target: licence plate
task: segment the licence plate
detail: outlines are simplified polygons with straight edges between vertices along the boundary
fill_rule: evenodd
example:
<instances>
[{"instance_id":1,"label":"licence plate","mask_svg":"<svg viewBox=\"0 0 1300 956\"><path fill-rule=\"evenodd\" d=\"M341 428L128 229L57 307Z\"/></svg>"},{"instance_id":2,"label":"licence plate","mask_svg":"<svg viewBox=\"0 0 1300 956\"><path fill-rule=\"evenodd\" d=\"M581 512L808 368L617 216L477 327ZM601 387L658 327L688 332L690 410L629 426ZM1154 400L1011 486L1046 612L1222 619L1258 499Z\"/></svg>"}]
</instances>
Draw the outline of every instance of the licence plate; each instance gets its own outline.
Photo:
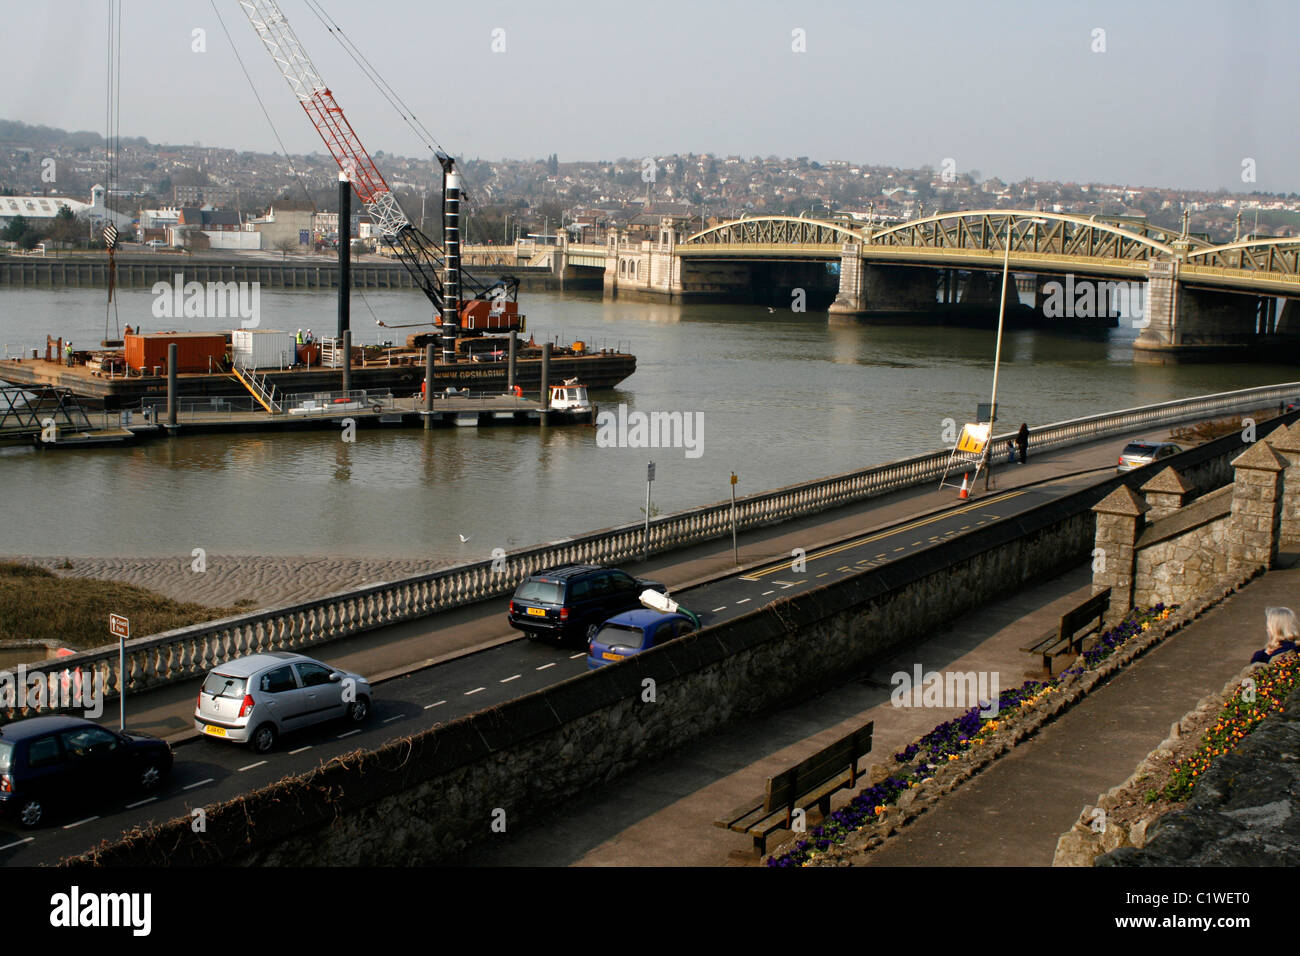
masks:
<instances>
[{"instance_id":1,"label":"licence plate","mask_svg":"<svg viewBox=\"0 0 1300 956\"><path fill-rule=\"evenodd\" d=\"M528 615L533 616L544 617L546 613L545 609L531 607L526 609Z\"/></svg>"},{"instance_id":2,"label":"licence plate","mask_svg":"<svg viewBox=\"0 0 1300 956\"><path fill-rule=\"evenodd\" d=\"M223 737L227 737L227 729L210 725L205 725L204 730L205 733L213 736Z\"/></svg>"},{"instance_id":3,"label":"licence plate","mask_svg":"<svg viewBox=\"0 0 1300 956\"><path fill-rule=\"evenodd\" d=\"M623 655L606 651L601 654L602 658L606 660L620 660L624 659Z\"/></svg>"}]
</instances>

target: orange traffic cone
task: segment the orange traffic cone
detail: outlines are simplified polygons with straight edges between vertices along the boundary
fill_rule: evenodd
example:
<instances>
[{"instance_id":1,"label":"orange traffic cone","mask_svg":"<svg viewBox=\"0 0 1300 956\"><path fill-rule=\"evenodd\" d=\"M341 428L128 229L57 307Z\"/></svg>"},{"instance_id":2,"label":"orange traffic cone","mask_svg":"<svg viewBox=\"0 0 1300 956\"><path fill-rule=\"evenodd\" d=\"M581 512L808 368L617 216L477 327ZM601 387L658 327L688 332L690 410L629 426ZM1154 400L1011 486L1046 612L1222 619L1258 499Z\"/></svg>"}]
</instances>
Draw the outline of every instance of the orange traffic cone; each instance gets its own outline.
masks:
<instances>
[{"instance_id":1,"label":"orange traffic cone","mask_svg":"<svg viewBox=\"0 0 1300 956\"><path fill-rule=\"evenodd\" d=\"M963 479L963 483L960 490L959 497L961 499L969 499L969 492L968 473L965 473Z\"/></svg>"}]
</instances>

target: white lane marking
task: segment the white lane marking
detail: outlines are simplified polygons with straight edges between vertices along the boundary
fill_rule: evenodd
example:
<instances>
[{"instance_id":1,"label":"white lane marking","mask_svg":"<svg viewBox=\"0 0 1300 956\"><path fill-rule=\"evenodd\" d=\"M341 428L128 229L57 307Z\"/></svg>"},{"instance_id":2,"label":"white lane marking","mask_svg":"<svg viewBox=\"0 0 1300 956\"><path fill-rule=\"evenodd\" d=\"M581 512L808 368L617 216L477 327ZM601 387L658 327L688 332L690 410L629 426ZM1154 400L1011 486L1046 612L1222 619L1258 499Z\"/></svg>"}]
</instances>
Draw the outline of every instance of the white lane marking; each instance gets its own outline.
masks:
<instances>
[{"instance_id":1,"label":"white lane marking","mask_svg":"<svg viewBox=\"0 0 1300 956\"><path fill-rule=\"evenodd\" d=\"M447 702L445 700L441 700L434 703L428 704L430 705L425 705L424 710L428 710Z\"/></svg>"},{"instance_id":2,"label":"white lane marking","mask_svg":"<svg viewBox=\"0 0 1300 956\"><path fill-rule=\"evenodd\" d=\"M751 600L750 598L746 598L737 601L736 604L746 603Z\"/></svg>"},{"instance_id":3,"label":"white lane marking","mask_svg":"<svg viewBox=\"0 0 1300 956\"><path fill-rule=\"evenodd\" d=\"M555 662L551 662L535 668L535 670L540 671L551 667L556 666Z\"/></svg>"},{"instance_id":4,"label":"white lane marking","mask_svg":"<svg viewBox=\"0 0 1300 956\"><path fill-rule=\"evenodd\" d=\"M247 771L266 764L267 763L266 759L240 768L239 767L237 772L242 772Z\"/></svg>"},{"instance_id":5,"label":"white lane marking","mask_svg":"<svg viewBox=\"0 0 1300 956\"><path fill-rule=\"evenodd\" d=\"M388 723L401 718L404 715L398 714L390 717L383 720L382 723Z\"/></svg>"},{"instance_id":6,"label":"white lane marking","mask_svg":"<svg viewBox=\"0 0 1300 956\"><path fill-rule=\"evenodd\" d=\"M485 690L485 687L479 687L472 690L465 692L464 696L468 696Z\"/></svg>"},{"instance_id":7,"label":"white lane marking","mask_svg":"<svg viewBox=\"0 0 1300 956\"><path fill-rule=\"evenodd\" d=\"M726 606L725 605L720 607L712 609L711 613L715 613L719 612L724 609L728 606Z\"/></svg>"},{"instance_id":8,"label":"white lane marking","mask_svg":"<svg viewBox=\"0 0 1300 956\"><path fill-rule=\"evenodd\" d=\"M587 656L585 652L570 655L569 659L573 660L574 659L582 658Z\"/></svg>"},{"instance_id":9,"label":"white lane marking","mask_svg":"<svg viewBox=\"0 0 1300 956\"><path fill-rule=\"evenodd\" d=\"M288 755L295 755L305 751L311 749L311 745L309 745L290 751Z\"/></svg>"},{"instance_id":10,"label":"white lane marking","mask_svg":"<svg viewBox=\"0 0 1300 956\"><path fill-rule=\"evenodd\" d=\"M500 679L499 683L506 683L518 679L521 675L517 674L504 679Z\"/></svg>"},{"instance_id":11,"label":"white lane marking","mask_svg":"<svg viewBox=\"0 0 1300 956\"><path fill-rule=\"evenodd\" d=\"M11 848L16 847L28 842L31 842L35 839L32 837L28 837L2 846L0 846L0 851L6 850Z\"/></svg>"},{"instance_id":12,"label":"white lane marking","mask_svg":"<svg viewBox=\"0 0 1300 956\"><path fill-rule=\"evenodd\" d=\"M99 816L93 816L76 822L65 825L61 828L66 829L71 829L86 823L99 819Z\"/></svg>"},{"instance_id":13,"label":"white lane marking","mask_svg":"<svg viewBox=\"0 0 1300 956\"><path fill-rule=\"evenodd\" d=\"M155 801L159 799L157 796L151 796L126 806L126 809L134 809L144 805Z\"/></svg>"},{"instance_id":14,"label":"white lane marking","mask_svg":"<svg viewBox=\"0 0 1300 956\"><path fill-rule=\"evenodd\" d=\"M822 572L815 576L818 578L825 576L830 572Z\"/></svg>"},{"instance_id":15,"label":"white lane marking","mask_svg":"<svg viewBox=\"0 0 1300 956\"><path fill-rule=\"evenodd\" d=\"M342 739L352 735L361 733L361 729L354 729L349 731L339 734L336 739Z\"/></svg>"},{"instance_id":16,"label":"white lane marking","mask_svg":"<svg viewBox=\"0 0 1300 956\"><path fill-rule=\"evenodd\" d=\"M181 789L186 790L193 789L206 784L214 782L214 778L208 778L185 786Z\"/></svg>"},{"instance_id":17,"label":"white lane marking","mask_svg":"<svg viewBox=\"0 0 1300 956\"><path fill-rule=\"evenodd\" d=\"M762 592L761 596L766 596L771 594L774 593L774 590L767 590L769 591Z\"/></svg>"}]
</instances>

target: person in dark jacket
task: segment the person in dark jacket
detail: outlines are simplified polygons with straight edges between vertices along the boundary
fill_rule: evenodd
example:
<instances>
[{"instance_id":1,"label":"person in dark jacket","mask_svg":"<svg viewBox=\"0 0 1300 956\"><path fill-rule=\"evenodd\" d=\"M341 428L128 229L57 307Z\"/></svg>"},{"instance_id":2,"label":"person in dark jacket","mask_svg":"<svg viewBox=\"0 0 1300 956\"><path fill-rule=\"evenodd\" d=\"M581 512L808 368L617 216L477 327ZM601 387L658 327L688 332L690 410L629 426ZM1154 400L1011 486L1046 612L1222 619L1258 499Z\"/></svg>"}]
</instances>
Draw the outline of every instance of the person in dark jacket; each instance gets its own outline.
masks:
<instances>
[{"instance_id":1,"label":"person in dark jacket","mask_svg":"<svg viewBox=\"0 0 1300 956\"><path fill-rule=\"evenodd\" d=\"M1270 607L1265 609L1268 641L1264 649L1256 652L1251 659L1251 663L1267 663L1279 655L1297 650L1295 641L1300 637L1300 622L1290 608Z\"/></svg>"},{"instance_id":2,"label":"person in dark jacket","mask_svg":"<svg viewBox=\"0 0 1300 956\"><path fill-rule=\"evenodd\" d=\"M1019 452L1019 459L1021 463L1027 463L1027 452L1029 436L1029 431L1027 423L1022 423L1019 430L1016 438L1016 442Z\"/></svg>"}]
</instances>

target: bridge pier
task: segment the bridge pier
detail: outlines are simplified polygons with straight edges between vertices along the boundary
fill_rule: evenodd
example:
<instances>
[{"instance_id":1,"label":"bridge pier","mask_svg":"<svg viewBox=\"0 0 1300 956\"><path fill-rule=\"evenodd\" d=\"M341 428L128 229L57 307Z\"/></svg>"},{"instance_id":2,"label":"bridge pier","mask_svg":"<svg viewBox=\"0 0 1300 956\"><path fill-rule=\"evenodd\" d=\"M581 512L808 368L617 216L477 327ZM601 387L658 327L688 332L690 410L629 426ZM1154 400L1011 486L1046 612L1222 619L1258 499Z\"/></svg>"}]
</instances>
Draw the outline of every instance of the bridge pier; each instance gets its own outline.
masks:
<instances>
[{"instance_id":1,"label":"bridge pier","mask_svg":"<svg viewBox=\"0 0 1300 956\"><path fill-rule=\"evenodd\" d=\"M830 324L854 324L873 321L895 321L905 318L932 318L938 307L938 273L931 268L887 265L865 262L860 255L861 245L847 243L841 260L839 292L828 309Z\"/></svg>"},{"instance_id":2,"label":"bridge pier","mask_svg":"<svg viewBox=\"0 0 1300 956\"><path fill-rule=\"evenodd\" d=\"M1154 260L1149 264L1145 326L1134 343L1134 361L1150 364L1220 360L1236 356L1247 358L1251 353L1265 348L1278 359L1293 358L1300 346L1300 317L1290 299L1279 317L1269 302L1275 298L1186 286L1179 278L1179 262L1172 260Z\"/></svg>"}]
</instances>

